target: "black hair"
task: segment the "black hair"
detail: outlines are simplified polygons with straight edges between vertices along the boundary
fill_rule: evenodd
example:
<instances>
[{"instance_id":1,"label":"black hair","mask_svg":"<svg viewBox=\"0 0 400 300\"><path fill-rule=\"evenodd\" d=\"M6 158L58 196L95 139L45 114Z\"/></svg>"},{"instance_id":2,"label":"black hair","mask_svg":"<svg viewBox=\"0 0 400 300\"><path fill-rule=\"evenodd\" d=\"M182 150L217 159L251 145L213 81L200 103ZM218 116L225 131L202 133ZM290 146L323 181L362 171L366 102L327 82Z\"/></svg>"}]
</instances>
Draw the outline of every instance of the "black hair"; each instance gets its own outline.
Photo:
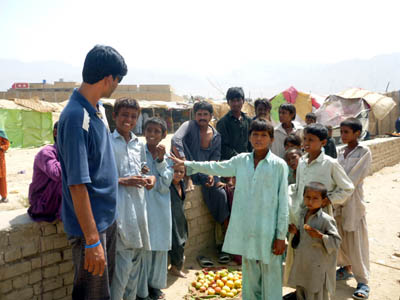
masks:
<instances>
[{"instance_id":1,"label":"black hair","mask_svg":"<svg viewBox=\"0 0 400 300\"><path fill-rule=\"evenodd\" d=\"M316 114L311 112L309 113L307 113L305 117L306 119L310 119L316 122L317 118Z\"/></svg>"},{"instance_id":2,"label":"black hair","mask_svg":"<svg viewBox=\"0 0 400 300\"><path fill-rule=\"evenodd\" d=\"M274 137L274 129L273 125L269 122L263 119L256 119L251 122L249 132L249 134L250 136L253 131L267 131L271 139Z\"/></svg>"},{"instance_id":3,"label":"black hair","mask_svg":"<svg viewBox=\"0 0 400 300\"><path fill-rule=\"evenodd\" d=\"M323 125L318 123L312 123L304 128L304 134L311 134L316 136L321 140L319 141L327 140L328 136L328 132L327 128Z\"/></svg>"},{"instance_id":4,"label":"black hair","mask_svg":"<svg viewBox=\"0 0 400 300\"><path fill-rule=\"evenodd\" d=\"M140 107L139 102L135 99L131 98L127 98L123 97L116 100L114 104L114 108L113 110L115 115L117 116L121 108L127 108L136 109L140 114Z\"/></svg>"},{"instance_id":5,"label":"black hair","mask_svg":"<svg viewBox=\"0 0 400 300\"><path fill-rule=\"evenodd\" d=\"M58 123L60 122L56 121L53 126L53 130L58 128Z\"/></svg>"},{"instance_id":6,"label":"black hair","mask_svg":"<svg viewBox=\"0 0 400 300\"><path fill-rule=\"evenodd\" d=\"M319 182L309 182L309 183L305 185L303 196L305 194L308 189L320 192L322 199L326 198L327 196L327 189L325 185Z\"/></svg>"},{"instance_id":7,"label":"black hair","mask_svg":"<svg viewBox=\"0 0 400 300\"><path fill-rule=\"evenodd\" d=\"M244 100L244 92L242 88L240 87L232 87L228 89L226 96L227 102L234 99L239 99Z\"/></svg>"},{"instance_id":8,"label":"black hair","mask_svg":"<svg viewBox=\"0 0 400 300\"><path fill-rule=\"evenodd\" d=\"M195 114L198 110L206 110L210 112L210 114L213 114L213 106L209 103L205 101L199 101L199 102L194 103L193 110Z\"/></svg>"},{"instance_id":9,"label":"black hair","mask_svg":"<svg viewBox=\"0 0 400 300\"><path fill-rule=\"evenodd\" d=\"M58 126L58 123L60 122L56 121L53 126L53 137L55 145L57 142L57 137L58 136L54 135L54 130L57 130Z\"/></svg>"},{"instance_id":10,"label":"black hair","mask_svg":"<svg viewBox=\"0 0 400 300\"><path fill-rule=\"evenodd\" d=\"M98 82L107 76L112 75L114 81L117 76L120 82L127 73L127 66L125 62L123 57L113 48L109 46L100 45L96 45L93 49L90 50L85 59L84 65L82 73L83 81L89 84L93 84Z\"/></svg>"},{"instance_id":11,"label":"black hair","mask_svg":"<svg viewBox=\"0 0 400 300\"><path fill-rule=\"evenodd\" d=\"M285 156L284 156L286 160L287 155L292 152L296 152L294 153L298 155L301 157L303 154L301 150L302 149L300 149L296 147L292 147L288 149L285 152Z\"/></svg>"},{"instance_id":12,"label":"black hair","mask_svg":"<svg viewBox=\"0 0 400 300\"><path fill-rule=\"evenodd\" d=\"M288 143L291 143L292 145L299 146L300 148L301 144L301 139L298 135L294 134L290 134L285 138L284 142L284 146L287 146Z\"/></svg>"},{"instance_id":13,"label":"black hair","mask_svg":"<svg viewBox=\"0 0 400 300\"><path fill-rule=\"evenodd\" d=\"M292 104L288 103L284 103L279 106L279 111L281 110L285 110L292 114L294 114L294 117L293 115L292 120L294 120L296 116L296 107Z\"/></svg>"},{"instance_id":14,"label":"black hair","mask_svg":"<svg viewBox=\"0 0 400 300\"><path fill-rule=\"evenodd\" d=\"M256 100L254 104L255 110L256 110L259 105L263 105L267 108L266 109L270 111L272 108L272 106L268 99L264 98L260 98Z\"/></svg>"},{"instance_id":15,"label":"black hair","mask_svg":"<svg viewBox=\"0 0 400 300\"><path fill-rule=\"evenodd\" d=\"M151 124L155 124L160 126L162 131L163 136L167 131L167 126L165 121L157 117L152 117L147 119L144 125L144 131L145 131L148 125Z\"/></svg>"},{"instance_id":16,"label":"black hair","mask_svg":"<svg viewBox=\"0 0 400 300\"><path fill-rule=\"evenodd\" d=\"M353 132L360 131L361 134L362 130L362 124L359 119L355 118L348 118L346 119L340 123L340 127L345 126L351 128Z\"/></svg>"}]
</instances>

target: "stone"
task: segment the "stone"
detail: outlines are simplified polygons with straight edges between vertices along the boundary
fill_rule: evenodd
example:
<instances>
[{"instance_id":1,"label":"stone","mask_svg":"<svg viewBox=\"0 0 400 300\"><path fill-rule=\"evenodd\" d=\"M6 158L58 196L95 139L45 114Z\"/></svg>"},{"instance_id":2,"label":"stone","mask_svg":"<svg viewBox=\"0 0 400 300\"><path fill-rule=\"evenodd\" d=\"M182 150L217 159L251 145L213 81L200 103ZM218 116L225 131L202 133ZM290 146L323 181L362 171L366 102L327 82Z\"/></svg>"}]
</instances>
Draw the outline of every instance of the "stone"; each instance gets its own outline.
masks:
<instances>
[{"instance_id":1,"label":"stone","mask_svg":"<svg viewBox=\"0 0 400 300\"><path fill-rule=\"evenodd\" d=\"M12 284L14 289L19 289L28 285L28 282L29 276L27 273L26 275L20 276L12 280Z\"/></svg>"},{"instance_id":2,"label":"stone","mask_svg":"<svg viewBox=\"0 0 400 300\"><path fill-rule=\"evenodd\" d=\"M0 271L0 281L2 281L9 278L12 278L31 271L31 265L30 261L23 261L25 262L20 262L12 265L8 265L1 268Z\"/></svg>"},{"instance_id":3,"label":"stone","mask_svg":"<svg viewBox=\"0 0 400 300\"><path fill-rule=\"evenodd\" d=\"M42 282L43 288L43 292L46 292L54 290L63 286L63 281L61 277L55 277L57 278L52 278L43 280Z\"/></svg>"},{"instance_id":4,"label":"stone","mask_svg":"<svg viewBox=\"0 0 400 300\"><path fill-rule=\"evenodd\" d=\"M61 253L57 252L53 253L44 254L42 257L42 266L47 266L58 262L61 261Z\"/></svg>"},{"instance_id":5,"label":"stone","mask_svg":"<svg viewBox=\"0 0 400 300\"><path fill-rule=\"evenodd\" d=\"M4 254L4 258L5 262L12 262L17 260L21 258L22 256L21 248L17 247L13 247L15 248L8 249Z\"/></svg>"},{"instance_id":6,"label":"stone","mask_svg":"<svg viewBox=\"0 0 400 300\"><path fill-rule=\"evenodd\" d=\"M31 284L31 285L38 282L42 280L42 271L40 270L36 270L32 271L29 275L29 284Z\"/></svg>"}]
</instances>

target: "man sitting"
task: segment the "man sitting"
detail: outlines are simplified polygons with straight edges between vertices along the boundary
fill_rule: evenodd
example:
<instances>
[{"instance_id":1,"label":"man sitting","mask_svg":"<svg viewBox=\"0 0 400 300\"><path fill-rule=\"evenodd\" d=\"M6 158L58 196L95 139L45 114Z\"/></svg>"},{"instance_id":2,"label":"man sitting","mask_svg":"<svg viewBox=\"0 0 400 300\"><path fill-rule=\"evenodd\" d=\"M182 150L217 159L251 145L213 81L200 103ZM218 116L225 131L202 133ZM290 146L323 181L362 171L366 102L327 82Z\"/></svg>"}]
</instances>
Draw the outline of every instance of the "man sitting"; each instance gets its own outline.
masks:
<instances>
[{"instance_id":1,"label":"man sitting","mask_svg":"<svg viewBox=\"0 0 400 300\"><path fill-rule=\"evenodd\" d=\"M34 221L44 221L51 222L57 219L60 219L60 213L62 194L61 169L60 163L58 158L56 142L57 130L58 122L55 122L53 131L54 145L46 145L35 157L33 171L32 182L29 187L29 199L30 205L28 213Z\"/></svg>"}]
</instances>

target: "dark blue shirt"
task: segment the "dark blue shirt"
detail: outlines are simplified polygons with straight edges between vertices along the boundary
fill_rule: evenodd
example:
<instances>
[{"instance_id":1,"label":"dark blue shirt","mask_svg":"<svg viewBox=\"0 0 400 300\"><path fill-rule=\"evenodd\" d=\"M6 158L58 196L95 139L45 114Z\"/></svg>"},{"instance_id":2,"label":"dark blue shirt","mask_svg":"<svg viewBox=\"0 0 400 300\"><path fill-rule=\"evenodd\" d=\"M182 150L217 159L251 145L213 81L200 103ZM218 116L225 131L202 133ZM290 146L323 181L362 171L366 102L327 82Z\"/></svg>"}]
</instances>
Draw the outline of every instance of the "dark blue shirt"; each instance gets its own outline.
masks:
<instances>
[{"instance_id":1,"label":"dark blue shirt","mask_svg":"<svg viewBox=\"0 0 400 300\"><path fill-rule=\"evenodd\" d=\"M75 213L69 187L71 185L85 184L87 188L90 200L93 215L99 232L106 230L115 220L118 178L116 166L110 140L108 129L103 121L103 117L76 89L71 96L69 102L62 112L60 117L58 126L57 143L62 172L62 218L64 225L65 232L70 236L84 236Z\"/></svg>"}]
</instances>

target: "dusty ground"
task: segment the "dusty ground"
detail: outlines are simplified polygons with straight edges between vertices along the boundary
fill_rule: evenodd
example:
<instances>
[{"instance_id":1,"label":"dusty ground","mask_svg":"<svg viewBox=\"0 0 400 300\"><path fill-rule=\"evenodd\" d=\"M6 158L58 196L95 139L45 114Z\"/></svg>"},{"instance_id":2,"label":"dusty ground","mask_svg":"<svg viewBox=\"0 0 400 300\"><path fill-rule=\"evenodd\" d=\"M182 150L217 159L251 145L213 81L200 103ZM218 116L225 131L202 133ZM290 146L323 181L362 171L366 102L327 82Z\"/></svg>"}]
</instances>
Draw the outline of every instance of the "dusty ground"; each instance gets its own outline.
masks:
<instances>
[{"instance_id":1,"label":"dusty ground","mask_svg":"<svg viewBox=\"0 0 400 300\"><path fill-rule=\"evenodd\" d=\"M370 283L371 289L370 299L379 300L395 300L400 299L400 256L400 240L399 236L400 228L400 164L385 168L366 179L365 184L365 197L368 202L368 213L367 217L370 237L371 279ZM26 205L29 184L31 180L34 156L41 149L12 149L7 152L6 157L10 204L0 204L0 210L20 208ZM189 284L194 278L194 273L200 269L193 257L188 257L185 265L188 271L188 278L183 280L169 275L168 282L168 287L165 291L167 295L167 299L174 300L182 299L187 292ZM349 300L357 283L353 279L346 282L339 282L334 300ZM213 256L213 252L210 248L206 254ZM164 143L169 145L169 138ZM284 289L285 294L290 289Z\"/></svg>"}]
</instances>

